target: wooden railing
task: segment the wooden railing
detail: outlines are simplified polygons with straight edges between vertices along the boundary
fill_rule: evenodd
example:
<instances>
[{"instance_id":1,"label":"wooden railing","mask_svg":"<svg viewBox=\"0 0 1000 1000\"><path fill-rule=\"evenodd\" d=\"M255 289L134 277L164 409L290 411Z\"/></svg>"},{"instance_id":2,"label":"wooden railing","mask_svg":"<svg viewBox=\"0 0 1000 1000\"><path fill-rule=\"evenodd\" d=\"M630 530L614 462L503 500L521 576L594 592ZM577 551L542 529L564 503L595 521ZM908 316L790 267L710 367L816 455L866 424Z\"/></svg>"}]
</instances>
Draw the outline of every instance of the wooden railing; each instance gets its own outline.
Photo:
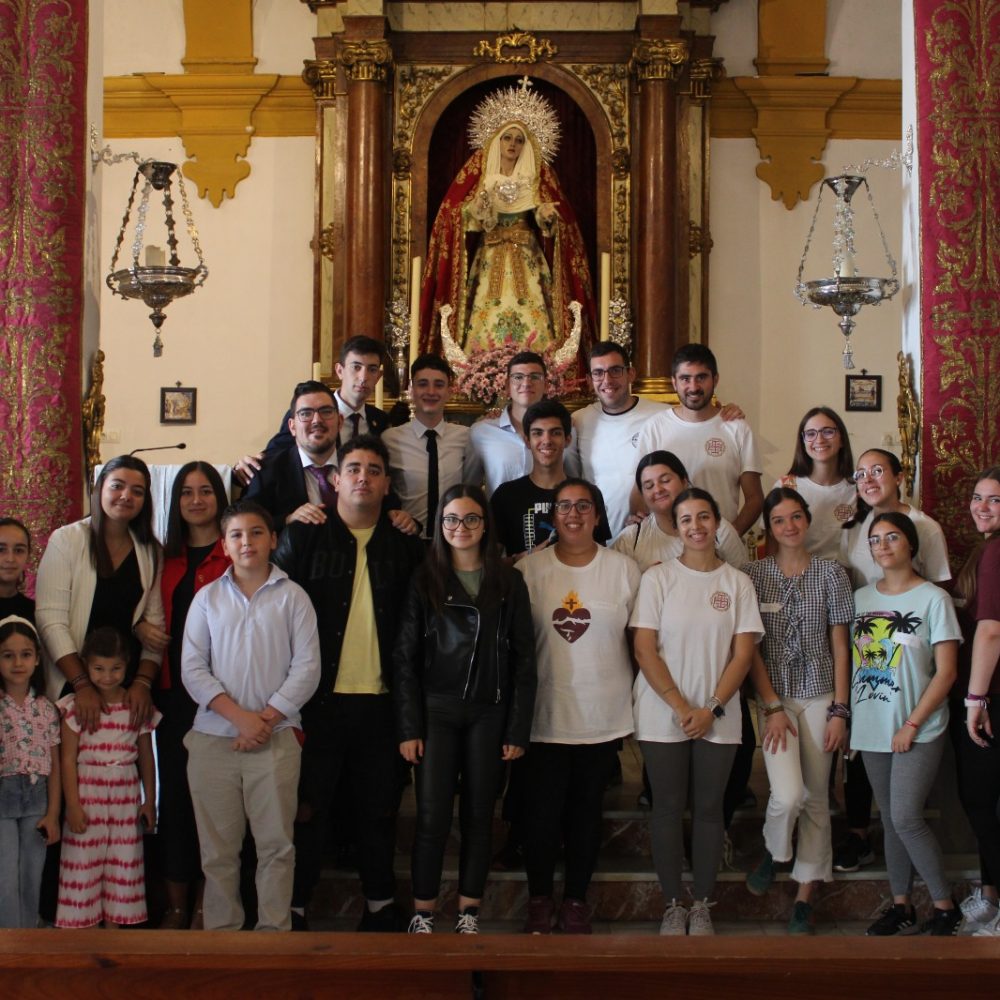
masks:
<instances>
[{"instance_id":1,"label":"wooden railing","mask_svg":"<svg viewBox=\"0 0 1000 1000\"><path fill-rule=\"evenodd\" d=\"M742 937L666 939L651 936L537 937L489 934L470 939L450 934L424 936L315 933L292 934L117 931L0 931L0 996L11 1000L108 998L188 1000L192 998L296 998L319 997L430 1000L441 996L515 1000L598 997L613 1000L720 998L727 1000L834 997L844 1000L938 997L997 997L1000 993L1000 947L995 939Z\"/></svg>"}]
</instances>

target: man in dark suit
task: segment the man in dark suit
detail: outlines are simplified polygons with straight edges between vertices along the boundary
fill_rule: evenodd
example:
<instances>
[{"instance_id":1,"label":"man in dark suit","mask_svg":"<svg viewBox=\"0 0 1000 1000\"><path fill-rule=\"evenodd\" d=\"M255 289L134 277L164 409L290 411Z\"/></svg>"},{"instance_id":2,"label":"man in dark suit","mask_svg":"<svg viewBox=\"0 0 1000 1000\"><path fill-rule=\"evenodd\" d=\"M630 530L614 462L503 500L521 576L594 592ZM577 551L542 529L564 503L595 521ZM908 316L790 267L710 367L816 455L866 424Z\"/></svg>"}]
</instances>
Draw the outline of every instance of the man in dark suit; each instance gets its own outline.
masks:
<instances>
[{"instance_id":1,"label":"man in dark suit","mask_svg":"<svg viewBox=\"0 0 1000 1000\"><path fill-rule=\"evenodd\" d=\"M379 435L390 426L389 417L385 412L367 402L373 395L376 386L383 374L384 344L370 337L358 335L347 339L342 348L334 370L341 382L340 388L331 394L342 418L339 434L339 444L363 434ZM234 472L240 482L247 485L274 454L285 451L295 443L292 428L292 411L288 410L283 418L278 431L270 440L262 453L244 456L234 467Z\"/></svg>"},{"instance_id":2,"label":"man in dark suit","mask_svg":"<svg viewBox=\"0 0 1000 1000\"><path fill-rule=\"evenodd\" d=\"M270 512L279 531L287 522L322 523L325 519L324 509L336 503L332 477L336 469L336 454L342 420L333 392L321 382L311 380L298 384L294 389L287 419L288 445L270 450L261 470L251 481L244 495L258 502Z\"/></svg>"}]
</instances>

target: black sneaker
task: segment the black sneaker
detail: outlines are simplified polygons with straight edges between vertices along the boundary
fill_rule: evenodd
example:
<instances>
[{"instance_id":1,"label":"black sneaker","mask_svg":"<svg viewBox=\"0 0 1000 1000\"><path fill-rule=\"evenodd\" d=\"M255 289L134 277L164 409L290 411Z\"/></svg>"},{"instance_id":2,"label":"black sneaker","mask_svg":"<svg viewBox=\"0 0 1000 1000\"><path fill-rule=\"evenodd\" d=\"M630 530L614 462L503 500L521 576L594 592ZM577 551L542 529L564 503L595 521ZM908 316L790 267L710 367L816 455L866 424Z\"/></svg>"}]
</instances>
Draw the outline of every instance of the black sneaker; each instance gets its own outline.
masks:
<instances>
[{"instance_id":1,"label":"black sneaker","mask_svg":"<svg viewBox=\"0 0 1000 1000\"><path fill-rule=\"evenodd\" d=\"M921 928L918 924L914 907L901 904L895 904L889 903L881 915L866 931L866 936L906 936L919 933Z\"/></svg>"},{"instance_id":2,"label":"black sneaker","mask_svg":"<svg viewBox=\"0 0 1000 1000\"><path fill-rule=\"evenodd\" d=\"M372 912L366 905L362 916L357 928L358 932L392 933L399 932L404 929L398 908L394 903L390 903L376 912Z\"/></svg>"},{"instance_id":3,"label":"black sneaker","mask_svg":"<svg viewBox=\"0 0 1000 1000\"><path fill-rule=\"evenodd\" d=\"M833 862L833 870L840 872L856 872L863 866L867 866L875 860L875 856L871 846L870 838L862 838L851 831L846 839L835 852Z\"/></svg>"},{"instance_id":4,"label":"black sneaker","mask_svg":"<svg viewBox=\"0 0 1000 1000\"><path fill-rule=\"evenodd\" d=\"M949 910L942 910L935 907L931 918L924 922L920 932L932 936L956 936L963 917L962 912L955 902Z\"/></svg>"}]
</instances>

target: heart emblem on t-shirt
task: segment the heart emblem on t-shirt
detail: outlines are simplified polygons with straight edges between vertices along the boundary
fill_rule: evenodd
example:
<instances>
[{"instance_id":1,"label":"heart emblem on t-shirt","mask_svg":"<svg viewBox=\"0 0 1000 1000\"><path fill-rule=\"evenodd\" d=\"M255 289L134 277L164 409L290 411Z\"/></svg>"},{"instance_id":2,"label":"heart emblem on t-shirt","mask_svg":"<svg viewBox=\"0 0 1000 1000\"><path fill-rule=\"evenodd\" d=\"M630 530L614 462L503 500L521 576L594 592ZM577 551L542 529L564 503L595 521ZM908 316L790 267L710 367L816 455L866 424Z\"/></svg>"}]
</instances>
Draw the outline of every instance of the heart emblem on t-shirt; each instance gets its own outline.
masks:
<instances>
[{"instance_id":1,"label":"heart emblem on t-shirt","mask_svg":"<svg viewBox=\"0 0 1000 1000\"><path fill-rule=\"evenodd\" d=\"M564 600L561 607L557 608L552 615L553 627L559 635L571 644L578 640L588 629L591 619L590 612L581 603L576 593L571 590Z\"/></svg>"}]
</instances>

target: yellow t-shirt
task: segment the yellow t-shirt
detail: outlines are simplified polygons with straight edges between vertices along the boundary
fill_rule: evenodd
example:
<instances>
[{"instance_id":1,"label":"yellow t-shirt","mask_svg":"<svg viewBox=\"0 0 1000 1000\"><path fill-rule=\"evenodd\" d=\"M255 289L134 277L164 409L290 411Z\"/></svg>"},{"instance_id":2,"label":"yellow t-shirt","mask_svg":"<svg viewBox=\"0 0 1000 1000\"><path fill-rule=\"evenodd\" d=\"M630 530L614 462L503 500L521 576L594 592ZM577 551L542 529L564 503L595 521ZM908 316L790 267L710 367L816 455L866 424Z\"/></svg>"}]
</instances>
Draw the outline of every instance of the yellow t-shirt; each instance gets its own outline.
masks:
<instances>
[{"instance_id":1,"label":"yellow t-shirt","mask_svg":"<svg viewBox=\"0 0 1000 1000\"><path fill-rule=\"evenodd\" d=\"M349 529L355 538L357 554L350 609L345 631L338 672L334 687L335 693L362 694L385 694L388 690L383 682L379 648L367 559L367 545L374 531L373 527L364 529Z\"/></svg>"}]
</instances>

